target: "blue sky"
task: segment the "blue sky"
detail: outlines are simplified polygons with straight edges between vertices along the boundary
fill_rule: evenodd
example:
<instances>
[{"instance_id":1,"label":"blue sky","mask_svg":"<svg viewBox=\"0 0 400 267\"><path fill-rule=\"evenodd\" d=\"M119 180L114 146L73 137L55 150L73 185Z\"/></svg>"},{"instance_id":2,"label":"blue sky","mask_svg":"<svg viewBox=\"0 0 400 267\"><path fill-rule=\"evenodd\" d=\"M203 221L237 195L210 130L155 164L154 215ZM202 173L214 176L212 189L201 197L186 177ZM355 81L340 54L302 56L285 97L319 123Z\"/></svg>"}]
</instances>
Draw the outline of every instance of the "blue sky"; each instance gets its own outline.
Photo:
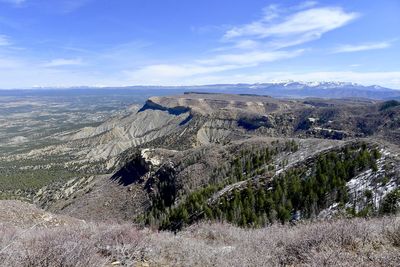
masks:
<instances>
[{"instance_id":1,"label":"blue sky","mask_svg":"<svg viewBox=\"0 0 400 267\"><path fill-rule=\"evenodd\" d=\"M400 89L400 0L287 1L235 0L28 0L0 0L0 88L26 88L36 86L72 86L185 85L221 83L252 83L291 80L302 81L344 81L380 85Z\"/></svg>"}]
</instances>

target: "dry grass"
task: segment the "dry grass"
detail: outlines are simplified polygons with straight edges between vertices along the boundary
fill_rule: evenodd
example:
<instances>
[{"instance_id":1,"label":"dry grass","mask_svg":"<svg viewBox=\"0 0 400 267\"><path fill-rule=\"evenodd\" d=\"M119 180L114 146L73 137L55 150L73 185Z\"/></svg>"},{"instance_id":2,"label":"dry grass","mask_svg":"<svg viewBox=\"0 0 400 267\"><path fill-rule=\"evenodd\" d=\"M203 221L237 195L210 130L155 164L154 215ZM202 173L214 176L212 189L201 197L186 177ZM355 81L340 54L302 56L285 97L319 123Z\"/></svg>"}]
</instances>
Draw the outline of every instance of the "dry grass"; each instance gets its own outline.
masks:
<instances>
[{"instance_id":1,"label":"dry grass","mask_svg":"<svg viewBox=\"0 0 400 267\"><path fill-rule=\"evenodd\" d=\"M192 226L175 235L169 232L156 232L145 229L140 230L129 224L98 224L84 223L80 225L34 228L20 228L4 224L0 226L0 266L108 266L112 263L127 266L137 266L137 264L146 262L151 266L316 266L398 266L400 259L400 217L393 218L343 220L308 223L295 226L285 226L277 225L261 229L243 229L221 223L204 223Z\"/></svg>"},{"instance_id":2,"label":"dry grass","mask_svg":"<svg viewBox=\"0 0 400 267\"><path fill-rule=\"evenodd\" d=\"M397 266L400 261L400 248L395 246L392 238L399 235L399 219L393 218L365 220L361 219L310 223L293 227L276 225L271 227L257 230L246 230L223 224L205 224L194 226L181 233L175 238L160 238L159 251L152 256L160 255L158 261L162 261L163 255L175 255L173 265L178 266L185 266L187 262L192 266L335 266Z\"/></svg>"}]
</instances>

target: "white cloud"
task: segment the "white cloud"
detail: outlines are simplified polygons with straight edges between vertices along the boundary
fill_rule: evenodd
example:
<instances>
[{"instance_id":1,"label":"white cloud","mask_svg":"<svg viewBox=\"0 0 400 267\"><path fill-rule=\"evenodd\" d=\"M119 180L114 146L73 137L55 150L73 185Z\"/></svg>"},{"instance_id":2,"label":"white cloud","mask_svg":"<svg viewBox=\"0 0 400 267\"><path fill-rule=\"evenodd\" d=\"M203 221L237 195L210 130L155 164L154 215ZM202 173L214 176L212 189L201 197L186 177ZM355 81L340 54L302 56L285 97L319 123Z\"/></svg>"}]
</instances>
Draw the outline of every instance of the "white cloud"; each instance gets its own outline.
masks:
<instances>
[{"instance_id":1,"label":"white cloud","mask_svg":"<svg viewBox=\"0 0 400 267\"><path fill-rule=\"evenodd\" d=\"M297 9L304 9L313 7L319 4L318 3L317 1L306 1L304 2L299 4L296 8Z\"/></svg>"},{"instance_id":2,"label":"white cloud","mask_svg":"<svg viewBox=\"0 0 400 267\"><path fill-rule=\"evenodd\" d=\"M301 55L304 51L304 49L300 49L293 51L267 51L257 50L249 52L240 53L232 54L221 54L209 59L199 60L196 62L203 64L209 65L230 64L249 66L257 65L262 63L271 62L284 59L292 58Z\"/></svg>"},{"instance_id":3,"label":"white cloud","mask_svg":"<svg viewBox=\"0 0 400 267\"><path fill-rule=\"evenodd\" d=\"M333 52L336 53L340 53L357 52L362 51L373 50L389 48L391 45L391 43L389 42L378 42L376 43L369 43L354 45L343 45L336 48Z\"/></svg>"},{"instance_id":4,"label":"white cloud","mask_svg":"<svg viewBox=\"0 0 400 267\"><path fill-rule=\"evenodd\" d=\"M195 65L184 65L162 64L158 65L149 65L134 71L125 71L126 74L130 75L133 79L141 77L142 78L151 78L152 77L158 79L163 78L163 79L171 77L172 78L177 78L186 77L204 74L211 73L219 72L234 69L238 67L234 65L207 66Z\"/></svg>"},{"instance_id":5,"label":"white cloud","mask_svg":"<svg viewBox=\"0 0 400 267\"><path fill-rule=\"evenodd\" d=\"M67 59L61 58L59 59L54 59L48 62L43 64L43 67L54 67L71 66L82 65L83 63L83 62L80 58L72 59Z\"/></svg>"},{"instance_id":6,"label":"white cloud","mask_svg":"<svg viewBox=\"0 0 400 267\"><path fill-rule=\"evenodd\" d=\"M272 5L267 6L264 8L263 9L263 14L262 21L264 22L268 22L279 17L280 10L278 5L274 4L270 4Z\"/></svg>"},{"instance_id":7,"label":"white cloud","mask_svg":"<svg viewBox=\"0 0 400 267\"><path fill-rule=\"evenodd\" d=\"M253 40L247 39L245 40L239 40L236 44L234 48L243 49L259 49L261 45L260 42Z\"/></svg>"},{"instance_id":8,"label":"white cloud","mask_svg":"<svg viewBox=\"0 0 400 267\"><path fill-rule=\"evenodd\" d=\"M21 61L17 59L9 58L1 58L0 56L0 69L2 69L2 71L9 69L14 69L19 68L24 65L24 62Z\"/></svg>"},{"instance_id":9,"label":"white cloud","mask_svg":"<svg viewBox=\"0 0 400 267\"><path fill-rule=\"evenodd\" d=\"M208 59L198 60L192 64L162 64L150 65L134 70L126 70L124 73L128 79L134 84L174 84L183 82L189 79L195 79L205 75L215 74L223 72L257 66L262 63L275 61L295 57L303 53L303 50L296 50L294 51L273 51L269 52L263 51L255 51L239 54L225 54L216 56Z\"/></svg>"},{"instance_id":10,"label":"white cloud","mask_svg":"<svg viewBox=\"0 0 400 267\"><path fill-rule=\"evenodd\" d=\"M281 22L273 24L269 23L265 23L263 19L253 22L249 24L233 28L226 32L224 36L225 39L230 39L248 36L253 36L257 38L264 38L272 36L284 36L296 34L303 34L319 36L324 33L343 26L345 25L359 16L358 14L353 12L347 13L340 8L336 7L323 7L321 8L314 8L298 12L288 17L284 18Z\"/></svg>"},{"instance_id":11,"label":"white cloud","mask_svg":"<svg viewBox=\"0 0 400 267\"><path fill-rule=\"evenodd\" d=\"M281 17L282 11L277 5L271 5L263 9L263 17L259 20L242 26L234 27L224 33L223 40L234 44L212 50L217 54L205 58L194 60L190 63L180 64L153 64L134 70L123 71L125 75L134 83L155 84L184 84L187 80L201 82L203 77L213 76L223 78L227 71L256 67L266 63L293 58L302 55L307 49L284 50L283 48L306 43L319 38L325 33L343 26L358 17L357 13L346 12L337 7L314 8L316 2L310 1L290 8L291 15Z\"/></svg>"},{"instance_id":12,"label":"white cloud","mask_svg":"<svg viewBox=\"0 0 400 267\"><path fill-rule=\"evenodd\" d=\"M65 86L103 84L118 86L135 84L180 85L206 84L217 83L247 83L270 82L274 80L335 81L350 81L365 84L378 84L396 88L400 88L400 72L345 72L264 72L260 69L264 64L297 57L303 55L308 49L286 48L310 42L319 38L326 33L344 26L360 15L353 12L347 12L338 7L315 7L316 3L311 1L283 10L278 6L269 6L263 10L263 17L259 20L241 26L233 27L226 31L223 37L225 47L214 49L212 53L202 58L193 58L185 62L169 62L151 61L139 52L132 52L150 45L141 43L120 47L103 55L74 48L68 48L80 53L85 53L85 61L91 58L93 62L112 61L112 72L106 72L102 69L89 71L85 68L78 72L72 72L62 66L80 66L85 64L81 58L58 58L45 62L37 60L25 65L18 61L0 58L0 78L2 87L16 87L24 85L35 84L44 86L61 85ZM7 36L0 36L0 44L5 45L9 43ZM261 67L255 71L248 69L252 67ZM358 49L366 47L363 43Z\"/></svg>"},{"instance_id":13,"label":"white cloud","mask_svg":"<svg viewBox=\"0 0 400 267\"><path fill-rule=\"evenodd\" d=\"M302 44L319 39L325 33L344 26L359 16L359 14L354 12L345 12L341 7L316 7L298 11L292 14L284 16L280 15L281 11L277 11L276 8L258 20L245 25L234 27L224 33L223 40L229 42L241 42L242 38L250 39L263 40L265 44L274 49L278 49ZM301 9L315 5L315 2L306 3L305 2Z\"/></svg>"}]
</instances>

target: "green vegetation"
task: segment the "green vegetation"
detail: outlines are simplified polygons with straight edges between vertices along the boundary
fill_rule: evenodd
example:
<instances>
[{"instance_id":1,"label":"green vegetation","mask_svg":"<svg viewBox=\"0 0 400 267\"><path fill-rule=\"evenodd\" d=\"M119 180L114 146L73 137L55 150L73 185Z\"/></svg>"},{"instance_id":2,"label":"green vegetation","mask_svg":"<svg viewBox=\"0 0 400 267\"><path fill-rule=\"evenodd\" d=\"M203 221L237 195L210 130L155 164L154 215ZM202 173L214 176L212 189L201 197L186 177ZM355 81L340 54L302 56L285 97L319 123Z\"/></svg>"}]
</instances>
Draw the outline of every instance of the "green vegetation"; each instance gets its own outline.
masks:
<instances>
[{"instance_id":1,"label":"green vegetation","mask_svg":"<svg viewBox=\"0 0 400 267\"><path fill-rule=\"evenodd\" d=\"M260 167L270 164L272 158L273 150L267 148L262 153L259 151L248 156L243 160L244 154L234 160L232 164L233 179L226 183L211 185L190 194L187 198L177 205L167 207L153 206L146 218L146 223L157 226L161 229L177 230L187 224L203 219L226 221L245 227L257 227L276 222L285 223L296 217L308 218L316 216L320 211L335 202L343 204L348 201L346 182L361 172L367 169L376 169L376 160L381 156L376 149L369 150L365 144L361 146L352 148L346 147L343 151L333 152L320 156L311 166L305 166L294 168L277 177L270 182L265 174L263 179L253 180L248 182L245 187L233 188L214 201L212 197L215 193L228 185L237 181L242 181L258 174ZM311 174L307 171L311 169Z\"/></svg>"},{"instance_id":2,"label":"green vegetation","mask_svg":"<svg viewBox=\"0 0 400 267\"><path fill-rule=\"evenodd\" d=\"M64 167L64 162L66 162L66 158L54 156L52 157L44 157L41 159L29 159L10 161L5 161L1 162L0 173L0 198L8 198L16 195L28 197L44 186L59 182L64 182L73 178L81 176L84 174L78 169L82 166L76 164L68 168Z\"/></svg>"},{"instance_id":3,"label":"green vegetation","mask_svg":"<svg viewBox=\"0 0 400 267\"><path fill-rule=\"evenodd\" d=\"M189 219L189 213L192 217L192 214L202 208L197 205L197 203L205 203L216 191L221 190L224 186L244 180L258 174L264 173L271 168L270 163L273 155L280 151L293 151L298 148L296 143L292 141L288 141L282 147L276 142L276 148L272 150L268 147L264 149L254 152L247 150L240 152L240 155L232 160L229 165L229 172L222 171L222 166L214 171L211 178L212 184L205 187L192 193L187 197L186 201L191 205L193 204L193 208L185 209L182 207L173 208L177 196L177 192L174 177L166 173L162 173L159 178L159 182L156 184L157 190L157 194L153 196L153 204L150 210L144 219L146 224L155 225L160 225L161 221L165 226L170 224L170 221L175 221L175 224L181 224L180 217L184 222ZM187 165L195 164L196 160L194 159L188 159ZM166 210L170 211L168 217L165 212Z\"/></svg>"},{"instance_id":4,"label":"green vegetation","mask_svg":"<svg viewBox=\"0 0 400 267\"><path fill-rule=\"evenodd\" d=\"M278 141L272 142L272 147L245 149L239 152L239 155L231 160L226 167L223 165L213 171L210 180L210 184L195 192L189 194L188 201L196 201L201 198L201 202L205 202L211 195L225 186L248 179L257 175L267 175L276 168L271 164L273 156L281 152L294 152L298 150L298 145L294 140L289 140L283 143ZM171 216L178 218L180 216L184 217L185 213L179 209L174 210L174 206L177 196L177 189L175 183L174 176L167 172L160 175L158 183L155 184L156 189L152 199L153 205L146 215L142 219L148 224L155 225L159 225L162 221L166 220L166 210L171 210ZM185 166L193 164L201 159L201 151L199 154L187 159Z\"/></svg>"},{"instance_id":5,"label":"green vegetation","mask_svg":"<svg viewBox=\"0 0 400 267\"><path fill-rule=\"evenodd\" d=\"M398 106L400 106L400 102L395 100L390 100L385 102L381 105L380 110L381 111L382 111Z\"/></svg>"},{"instance_id":6,"label":"green vegetation","mask_svg":"<svg viewBox=\"0 0 400 267\"><path fill-rule=\"evenodd\" d=\"M13 174L4 175L0 175L0 191L20 190L25 191L34 191L42 187L50 184L57 181L63 180L65 181L69 179L77 176L77 173L71 172L67 170L63 169L53 168L48 169L30 170L20 170Z\"/></svg>"},{"instance_id":7,"label":"green vegetation","mask_svg":"<svg viewBox=\"0 0 400 267\"><path fill-rule=\"evenodd\" d=\"M395 214L400 211L400 189L395 189L387 194L384 198L381 205L380 210L381 213L384 214Z\"/></svg>"}]
</instances>

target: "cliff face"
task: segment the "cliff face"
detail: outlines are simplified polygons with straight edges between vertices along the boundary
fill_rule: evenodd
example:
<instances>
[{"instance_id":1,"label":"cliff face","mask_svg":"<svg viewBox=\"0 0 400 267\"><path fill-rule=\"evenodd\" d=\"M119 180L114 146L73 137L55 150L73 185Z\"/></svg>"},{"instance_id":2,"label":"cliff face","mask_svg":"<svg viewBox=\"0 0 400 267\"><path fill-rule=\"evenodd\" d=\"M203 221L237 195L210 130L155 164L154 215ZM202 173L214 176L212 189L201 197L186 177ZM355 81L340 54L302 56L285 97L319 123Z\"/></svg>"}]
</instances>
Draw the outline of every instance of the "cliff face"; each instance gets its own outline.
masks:
<instances>
[{"instance_id":1,"label":"cliff face","mask_svg":"<svg viewBox=\"0 0 400 267\"><path fill-rule=\"evenodd\" d=\"M197 93L188 93L183 95L160 97L152 97L139 109L130 110L127 115L113 118L96 127L87 127L61 137L62 141L61 145L50 147L53 154L73 154L76 159L71 163L83 164L87 162L100 162L101 168L106 170L111 168L118 162L117 157L131 148L151 146L180 149L213 143L225 143L252 136L289 137L312 137L334 139L343 139L357 137L368 137L378 135L398 143L398 134L400 106L393 107L388 110L380 110L381 102L352 100L322 100L318 99L292 100L275 99L267 96L211 94ZM30 152L33 158L49 151L45 149Z\"/></svg>"},{"instance_id":2,"label":"cliff face","mask_svg":"<svg viewBox=\"0 0 400 267\"><path fill-rule=\"evenodd\" d=\"M61 153L74 153L80 160L93 162L98 161L111 160L110 167L115 157L130 148L137 147L155 140L159 144L161 139L178 135L180 140L188 146L193 146L216 142L225 142L248 134L247 129L255 130L263 126L271 127L269 120L276 121L272 117L276 114L288 111L292 112L306 105L292 101L283 101L265 97L209 94L185 94L180 96L162 97L152 97L138 110L133 110L126 116L113 118L96 127L87 127L68 135L63 136L62 140L67 142L52 149ZM43 151L35 151L38 155ZM271 117L266 117L272 113Z\"/></svg>"}]
</instances>

